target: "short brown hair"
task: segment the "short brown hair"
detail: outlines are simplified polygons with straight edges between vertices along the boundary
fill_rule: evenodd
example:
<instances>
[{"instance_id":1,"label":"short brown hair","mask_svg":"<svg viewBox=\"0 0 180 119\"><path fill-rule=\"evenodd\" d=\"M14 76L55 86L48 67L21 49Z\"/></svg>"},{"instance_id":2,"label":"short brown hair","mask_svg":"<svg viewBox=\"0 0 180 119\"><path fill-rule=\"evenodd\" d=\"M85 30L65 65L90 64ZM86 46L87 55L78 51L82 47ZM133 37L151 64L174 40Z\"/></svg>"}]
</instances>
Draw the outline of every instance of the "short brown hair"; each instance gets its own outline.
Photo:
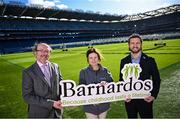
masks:
<instances>
[{"instance_id":1,"label":"short brown hair","mask_svg":"<svg viewBox=\"0 0 180 119\"><path fill-rule=\"evenodd\" d=\"M88 61L88 58L89 54L94 53L96 53L98 57L99 60L101 61L103 57L101 53L98 49L94 48L91 48L87 50L86 55Z\"/></svg>"},{"instance_id":2,"label":"short brown hair","mask_svg":"<svg viewBox=\"0 0 180 119\"><path fill-rule=\"evenodd\" d=\"M128 40L128 44L129 44L131 39L134 38L139 38L142 44L142 40L143 41L140 35L138 34L133 34L129 36Z\"/></svg>"}]
</instances>

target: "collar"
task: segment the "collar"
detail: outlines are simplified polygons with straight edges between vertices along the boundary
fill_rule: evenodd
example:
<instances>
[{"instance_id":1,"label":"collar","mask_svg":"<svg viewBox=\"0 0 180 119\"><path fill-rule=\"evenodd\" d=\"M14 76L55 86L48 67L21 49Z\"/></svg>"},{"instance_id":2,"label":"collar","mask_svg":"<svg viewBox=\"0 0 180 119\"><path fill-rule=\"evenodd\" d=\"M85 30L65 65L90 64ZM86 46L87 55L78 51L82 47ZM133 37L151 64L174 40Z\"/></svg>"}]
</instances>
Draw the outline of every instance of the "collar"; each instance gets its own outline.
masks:
<instances>
[{"instance_id":1,"label":"collar","mask_svg":"<svg viewBox=\"0 0 180 119\"><path fill-rule=\"evenodd\" d=\"M134 63L140 63L141 55L142 57L142 52L140 52L139 56L135 59L132 54L131 52L131 62Z\"/></svg>"},{"instance_id":2,"label":"collar","mask_svg":"<svg viewBox=\"0 0 180 119\"><path fill-rule=\"evenodd\" d=\"M99 68L99 70L96 70L98 71L102 70L102 65L100 64L98 64ZM91 65L89 65L88 68L89 70L94 71ZM95 72L96 72L96 71L95 71Z\"/></svg>"},{"instance_id":3,"label":"collar","mask_svg":"<svg viewBox=\"0 0 180 119\"><path fill-rule=\"evenodd\" d=\"M37 60L38 61L36 61L39 67L42 67L44 64ZM49 61L48 62L47 60L45 65L47 65L48 67Z\"/></svg>"},{"instance_id":4,"label":"collar","mask_svg":"<svg viewBox=\"0 0 180 119\"><path fill-rule=\"evenodd\" d=\"M130 53L131 57L132 60L136 60L141 58L142 54L142 52L140 52L140 54L137 59L134 58L132 54L133 53Z\"/></svg>"}]
</instances>

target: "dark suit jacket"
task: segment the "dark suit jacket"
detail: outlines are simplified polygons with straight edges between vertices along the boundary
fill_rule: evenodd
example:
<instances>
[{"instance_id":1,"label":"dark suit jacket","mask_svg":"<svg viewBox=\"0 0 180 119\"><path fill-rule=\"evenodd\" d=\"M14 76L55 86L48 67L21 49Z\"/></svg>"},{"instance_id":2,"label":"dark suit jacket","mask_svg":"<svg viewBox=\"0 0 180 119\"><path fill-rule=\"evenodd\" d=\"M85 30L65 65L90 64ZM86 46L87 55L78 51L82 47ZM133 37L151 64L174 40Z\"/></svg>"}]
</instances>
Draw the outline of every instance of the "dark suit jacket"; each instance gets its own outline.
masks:
<instances>
[{"instance_id":1,"label":"dark suit jacket","mask_svg":"<svg viewBox=\"0 0 180 119\"><path fill-rule=\"evenodd\" d=\"M138 79L143 80L148 79L152 79L153 84L153 88L151 92L151 96L152 96L156 98L159 92L160 86L160 77L156 62L155 62L154 58L148 56L143 53L142 53L140 61L140 67L142 68L142 72L140 74L140 78ZM122 79L122 75L121 71L125 64L130 63L132 63L131 59L131 55L128 55L128 56L122 59L120 65L120 81L124 80Z\"/></svg>"},{"instance_id":2,"label":"dark suit jacket","mask_svg":"<svg viewBox=\"0 0 180 119\"><path fill-rule=\"evenodd\" d=\"M47 101L47 99L56 100L56 101L60 99L60 97L61 96L57 95L57 84L62 78L60 72L59 74L59 69L57 64L51 63L50 64L52 76L51 79L51 88L48 84L44 78L44 76L40 68L36 62L35 63L23 71L22 82L22 95L26 103L27 101L28 105L28 117L34 117L38 118L39 117L43 118L48 117L54 117L55 113L55 109L53 107L53 102ZM60 113L59 109L56 113ZM58 70L58 75L57 73ZM56 70L57 68L57 72ZM60 79L57 79L58 78Z\"/></svg>"}]
</instances>

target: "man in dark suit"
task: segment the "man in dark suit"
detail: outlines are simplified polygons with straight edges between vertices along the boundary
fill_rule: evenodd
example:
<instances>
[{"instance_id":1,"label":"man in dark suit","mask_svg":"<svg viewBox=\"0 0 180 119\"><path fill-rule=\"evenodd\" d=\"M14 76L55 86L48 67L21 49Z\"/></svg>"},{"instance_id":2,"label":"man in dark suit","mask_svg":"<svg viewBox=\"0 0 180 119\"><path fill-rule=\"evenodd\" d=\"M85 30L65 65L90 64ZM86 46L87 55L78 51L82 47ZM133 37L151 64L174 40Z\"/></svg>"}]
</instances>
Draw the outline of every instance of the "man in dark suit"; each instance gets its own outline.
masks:
<instances>
[{"instance_id":1,"label":"man in dark suit","mask_svg":"<svg viewBox=\"0 0 180 119\"><path fill-rule=\"evenodd\" d=\"M132 63L138 63L142 69L142 73L141 71L139 80L153 79L152 80L153 84L153 88L151 92L151 95L146 97L143 99L131 99L127 98L125 101L125 105L128 117L129 118L137 118L139 112L140 117L143 118L153 118L153 104L154 98L155 100L157 96L160 88L160 77L158 69L155 61L154 58L148 56L142 52L142 40L139 34L133 34L129 37L128 42L129 50L132 52L126 57L121 60L120 71L120 81L123 81L123 75L121 72L125 64Z\"/></svg>"},{"instance_id":2,"label":"man in dark suit","mask_svg":"<svg viewBox=\"0 0 180 119\"><path fill-rule=\"evenodd\" d=\"M34 54L36 58L36 62L29 67L27 69L23 70L22 89L22 95L25 101L28 105L28 117L31 118L61 118L62 112L62 107L61 105L59 91L60 93L59 86L59 81L63 79L62 78L57 64L49 62L48 60L49 60L50 53L52 49L51 48L48 44L44 43L40 43L35 45L34 50Z\"/></svg>"}]
</instances>

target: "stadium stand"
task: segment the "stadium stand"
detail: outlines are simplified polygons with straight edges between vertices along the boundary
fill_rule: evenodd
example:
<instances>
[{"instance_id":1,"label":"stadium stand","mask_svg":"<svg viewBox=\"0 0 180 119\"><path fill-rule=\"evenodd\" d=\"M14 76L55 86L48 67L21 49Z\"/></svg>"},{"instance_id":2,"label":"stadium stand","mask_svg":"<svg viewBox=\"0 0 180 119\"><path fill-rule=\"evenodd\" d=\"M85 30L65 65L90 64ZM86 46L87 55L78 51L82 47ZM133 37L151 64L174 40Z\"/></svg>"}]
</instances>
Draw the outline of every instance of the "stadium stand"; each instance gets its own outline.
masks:
<instances>
[{"instance_id":1,"label":"stadium stand","mask_svg":"<svg viewBox=\"0 0 180 119\"><path fill-rule=\"evenodd\" d=\"M73 11L53 9L40 7L11 4L0 3L0 53L9 53L16 52L29 51L35 42L46 42L50 44L55 47L58 46L53 44L71 44L79 46L84 44L90 44L83 42L88 42L99 43L98 39L101 43L121 42L117 39L125 37L135 32L144 35L154 34L171 33L171 37L180 37L178 34L180 30L180 5L175 5L160 9L152 11L130 16L126 15L122 16L112 15L105 15L94 13L89 13ZM177 34L174 36L172 33ZM106 40L110 38L112 40ZM121 41L125 41L122 38ZM100 39L105 39L103 40L99 40Z\"/></svg>"}]
</instances>

